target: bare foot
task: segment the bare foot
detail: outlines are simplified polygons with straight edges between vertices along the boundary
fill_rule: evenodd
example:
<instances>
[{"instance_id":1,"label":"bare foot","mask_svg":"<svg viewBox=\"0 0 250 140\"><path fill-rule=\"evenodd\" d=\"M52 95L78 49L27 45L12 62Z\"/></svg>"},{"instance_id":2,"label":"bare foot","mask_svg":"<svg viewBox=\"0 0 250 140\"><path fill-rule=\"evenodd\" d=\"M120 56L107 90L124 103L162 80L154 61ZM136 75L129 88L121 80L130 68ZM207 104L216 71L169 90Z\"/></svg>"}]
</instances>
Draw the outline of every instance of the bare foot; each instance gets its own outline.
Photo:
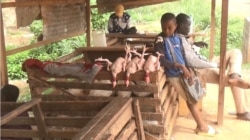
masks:
<instances>
[{"instance_id":1,"label":"bare foot","mask_svg":"<svg viewBox=\"0 0 250 140\"><path fill-rule=\"evenodd\" d=\"M230 78L228 81L228 82L231 86L235 86L245 89L250 89L250 82L245 81L239 78Z\"/></svg>"}]
</instances>

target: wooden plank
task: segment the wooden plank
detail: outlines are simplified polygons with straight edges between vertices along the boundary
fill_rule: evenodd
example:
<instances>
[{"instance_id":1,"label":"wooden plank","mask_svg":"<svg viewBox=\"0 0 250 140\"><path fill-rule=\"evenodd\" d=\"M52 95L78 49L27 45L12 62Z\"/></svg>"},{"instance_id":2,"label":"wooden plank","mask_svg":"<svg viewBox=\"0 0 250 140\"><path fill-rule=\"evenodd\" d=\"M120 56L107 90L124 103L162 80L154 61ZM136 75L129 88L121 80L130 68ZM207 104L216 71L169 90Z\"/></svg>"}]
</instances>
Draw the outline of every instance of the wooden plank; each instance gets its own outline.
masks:
<instances>
[{"instance_id":1,"label":"wooden plank","mask_svg":"<svg viewBox=\"0 0 250 140\"><path fill-rule=\"evenodd\" d=\"M108 37L113 38L150 38L155 39L157 35L158 34L153 33L147 34L129 34L115 33L108 33L107 32L106 37L110 38Z\"/></svg>"},{"instance_id":2,"label":"wooden plank","mask_svg":"<svg viewBox=\"0 0 250 140\"><path fill-rule=\"evenodd\" d=\"M66 55L56 59L55 61L58 62L71 62L73 58L74 59L76 57L82 57L82 53L81 53L77 51L73 51L72 53ZM81 61L82 63L85 61Z\"/></svg>"},{"instance_id":3,"label":"wooden plank","mask_svg":"<svg viewBox=\"0 0 250 140\"><path fill-rule=\"evenodd\" d=\"M48 133L48 140L49 138L52 139L61 138L70 139L81 130L71 130L73 129L69 130L70 129L66 130L50 130Z\"/></svg>"},{"instance_id":4,"label":"wooden plank","mask_svg":"<svg viewBox=\"0 0 250 140\"><path fill-rule=\"evenodd\" d=\"M1 74L0 78L1 82L0 81L1 86L4 85L8 84L8 72L7 68L6 55L5 40L4 29L3 22L2 7L2 2L0 2L0 10L1 8L0 15L0 35L1 33L0 42L1 42L0 45L0 50L1 48L0 55L1 59L0 60L0 66L1 64L0 71L0 76Z\"/></svg>"},{"instance_id":5,"label":"wooden plank","mask_svg":"<svg viewBox=\"0 0 250 140\"><path fill-rule=\"evenodd\" d=\"M219 83L218 100L218 104L217 121L218 125L223 125L224 106L224 100L225 84L225 80L226 60L226 56L227 40L227 36L228 18L228 0L223 0L222 3L222 8L221 25L221 39L220 46L221 44L220 53L220 62L219 79Z\"/></svg>"},{"instance_id":6,"label":"wooden plank","mask_svg":"<svg viewBox=\"0 0 250 140\"><path fill-rule=\"evenodd\" d=\"M129 140L141 140L139 139L138 138L138 134L135 132L133 132L128 139Z\"/></svg>"},{"instance_id":7,"label":"wooden plank","mask_svg":"<svg viewBox=\"0 0 250 140\"><path fill-rule=\"evenodd\" d=\"M133 113L132 102L129 102L131 103L125 106L128 106L124 109L116 113L116 117L111 119L115 121L113 123L112 121L109 127L106 131L103 131L103 133L110 134L114 136L117 136L122 130L126 125L132 118L133 117ZM95 128L101 128L101 125L103 125L105 130L106 125L105 127L105 121L109 121L111 116L105 116L107 117L103 118L103 123L101 123ZM96 138L99 139L99 137ZM137 127L138 129L138 126Z\"/></svg>"},{"instance_id":8,"label":"wooden plank","mask_svg":"<svg viewBox=\"0 0 250 140\"><path fill-rule=\"evenodd\" d=\"M172 99L173 101L173 95L174 97L176 93L174 89L173 90L173 86L170 90L170 92L169 92L167 97L164 103L162 109L163 107L163 112L166 112L171 104Z\"/></svg>"},{"instance_id":9,"label":"wooden plank","mask_svg":"<svg viewBox=\"0 0 250 140\"><path fill-rule=\"evenodd\" d=\"M178 107L179 109L178 105L178 101L176 105L174 108L172 116L168 127L166 128L168 128L167 131L167 140L171 140L172 136L172 134L174 127L175 126L178 115Z\"/></svg>"},{"instance_id":10,"label":"wooden plank","mask_svg":"<svg viewBox=\"0 0 250 140\"><path fill-rule=\"evenodd\" d=\"M138 134L138 138L141 140L145 140L145 137L144 132L142 119L141 112L139 106L139 102L138 100L134 100L133 103L134 116L135 116L136 123Z\"/></svg>"},{"instance_id":11,"label":"wooden plank","mask_svg":"<svg viewBox=\"0 0 250 140\"><path fill-rule=\"evenodd\" d=\"M116 104L117 106L117 102L124 103L124 100L120 99L121 98L117 98L112 100L110 101L112 102L110 102L95 116L81 131L72 138L72 140L78 140L84 138L98 123L103 119L105 115L111 111ZM124 99L126 99L125 97Z\"/></svg>"},{"instance_id":12,"label":"wooden plank","mask_svg":"<svg viewBox=\"0 0 250 140\"><path fill-rule=\"evenodd\" d=\"M62 117L64 118L56 117L45 117L45 121L47 125L48 126L52 126L67 127L74 127L81 128L85 125L92 119L94 118L92 117L68 117L66 118Z\"/></svg>"},{"instance_id":13,"label":"wooden plank","mask_svg":"<svg viewBox=\"0 0 250 140\"><path fill-rule=\"evenodd\" d=\"M160 103L160 99L156 98L144 97L133 97L133 99L138 100L141 107L142 106L158 106L162 103Z\"/></svg>"},{"instance_id":14,"label":"wooden plank","mask_svg":"<svg viewBox=\"0 0 250 140\"><path fill-rule=\"evenodd\" d=\"M137 129L136 128L135 120L130 120L128 124L124 127L120 133L116 138L116 140L127 140L128 138L131 134L133 132Z\"/></svg>"},{"instance_id":15,"label":"wooden plank","mask_svg":"<svg viewBox=\"0 0 250 140\"><path fill-rule=\"evenodd\" d=\"M156 125L148 124L144 124L144 130L150 133L157 134L164 134L165 132L165 126L161 125Z\"/></svg>"},{"instance_id":16,"label":"wooden plank","mask_svg":"<svg viewBox=\"0 0 250 140\"><path fill-rule=\"evenodd\" d=\"M78 31L80 32L71 33L63 35L48 39L38 42L37 42L33 44L20 47L10 50L6 51L6 56L7 56L18 53L24 51L40 47L43 45L45 45L55 42L60 41L60 40L76 36L82 35L85 32L83 31Z\"/></svg>"},{"instance_id":17,"label":"wooden plank","mask_svg":"<svg viewBox=\"0 0 250 140\"><path fill-rule=\"evenodd\" d=\"M36 98L34 99L33 99L29 102L25 103L27 104L24 104L16 109L7 114L2 117L1 118L1 125L3 125L7 123L7 122L21 114L25 111L29 109L33 106L41 101L41 99Z\"/></svg>"},{"instance_id":18,"label":"wooden plank","mask_svg":"<svg viewBox=\"0 0 250 140\"><path fill-rule=\"evenodd\" d=\"M36 125L34 118L28 117L29 116L25 117L18 117L14 118L5 124L8 125L25 125L23 124L28 125Z\"/></svg>"},{"instance_id":19,"label":"wooden plank","mask_svg":"<svg viewBox=\"0 0 250 140\"><path fill-rule=\"evenodd\" d=\"M216 29L215 31L216 21L216 17L215 13L216 9L216 0L212 0L211 3L211 21L210 26L211 24L210 33L210 39L209 54L209 60L210 60L214 57L214 53L215 39L215 33Z\"/></svg>"},{"instance_id":20,"label":"wooden plank","mask_svg":"<svg viewBox=\"0 0 250 140\"><path fill-rule=\"evenodd\" d=\"M44 121L44 116L40 106L40 104L37 104L32 108L34 116L37 126L37 127L39 131L39 137L42 138L47 138L48 134L48 130Z\"/></svg>"},{"instance_id":21,"label":"wooden plank","mask_svg":"<svg viewBox=\"0 0 250 140\"><path fill-rule=\"evenodd\" d=\"M83 3L86 1L84 0L41 0L43 1L37 0L24 0L26 1L22 1L8 2L2 2L2 8L13 7L22 7L39 6L47 6L56 5L60 5L65 4L63 5L70 4L74 4Z\"/></svg>"},{"instance_id":22,"label":"wooden plank","mask_svg":"<svg viewBox=\"0 0 250 140\"><path fill-rule=\"evenodd\" d=\"M153 121L153 120L162 122L163 120L163 114L162 113L148 112L141 112L142 119L145 120L149 120Z\"/></svg>"},{"instance_id":23,"label":"wooden plank","mask_svg":"<svg viewBox=\"0 0 250 140\"><path fill-rule=\"evenodd\" d=\"M4 137L12 137L27 138L34 138L39 136L39 131L37 130L29 130L13 129L1 129L1 136Z\"/></svg>"},{"instance_id":24,"label":"wooden plank","mask_svg":"<svg viewBox=\"0 0 250 140\"><path fill-rule=\"evenodd\" d=\"M164 140L162 139L158 139L160 138L156 136L147 132L145 132L145 134L146 140Z\"/></svg>"},{"instance_id":25,"label":"wooden plank","mask_svg":"<svg viewBox=\"0 0 250 140\"><path fill-rule=\"evenodd\" d=\"M57 101L53 101L49 102L49 101L47 102L41 102L41 106L43 111L45 112L62 111L83 111L100 111L104 106L108 104L108 102L104 101Z\"/></svg>"},{"instance_id":26,"label":"wooden plank","mask_svg":"<svg viewBox=\"0 0 250 140\"><path fill-rule=\"evenodd\" d=\"M93 117L61 117L63 118L57 117L46 117L45 115L44 119L48 127L49 126L56 126L73 127L82 127L90 121ZM5 124L8 125L36 125L35 119L32 117L33 118L27 117L17 117Z\"/></svg>"},{"instance_id":27,"label":"wooden plank","mask_svg":"<svg viewBox=\"0 0 250 140\"><path fill-rule=\"evenodd\" d=\"M86 2L86 22L87 26L86 24L87 28L86 34L87 42L87 46L90 47L91 45L91 11L90 4L90 0L85 0Z\"/></svg>"},{"instance_id":28,"label":"wooden plank","mask_svg":"<svg viewBox=\"0 0 250 140\"><path fill-rule=\"evenodd\" d=\"M130 98L131 100L125 103L122 103L120 100L114 107L113 105L113 109L106 115L105 116L93 129L93 130L84 137L84 139L101 139L101 138L104 133L106 134L110 134L116 136L130 119L132 118L133 111L132 110L132 99Z\"/></svg>"},{"instance_id":29,"label":"wooden plank","mask_svg":"<svg viewBox=\"0 0 250 140\"><path fill-rule=\"evenodd\" d=\"M160 101L161 102L160 105L162 106L166 99L168 94L169 94L170 90L169 86L170 88L170 84L168 82L168 85L167 83L161 92L160 95L161 96Z\"/></svg>"},{"instance_id":30,"label":"wooden plank","mask_svg":"<svg viewBox=\"0 0 250 140\"><path fill-rule=\"evenodd\" d=\"M51 81L47 82L52 86L58 88L66 88L85 89L89 89L104 90L121 91L127 91L148 92L157 92L158 90L158 89L155 84L139 85L129 85L128 87L125 85L120 85L122 84L115 85L117 86L113 88L112 84L101 84L97 83L93 84L88 83L70 82L58 82ZM42 84L37 84L37 86L41 87L45 86Z\"/></svg>"}]
</instances>

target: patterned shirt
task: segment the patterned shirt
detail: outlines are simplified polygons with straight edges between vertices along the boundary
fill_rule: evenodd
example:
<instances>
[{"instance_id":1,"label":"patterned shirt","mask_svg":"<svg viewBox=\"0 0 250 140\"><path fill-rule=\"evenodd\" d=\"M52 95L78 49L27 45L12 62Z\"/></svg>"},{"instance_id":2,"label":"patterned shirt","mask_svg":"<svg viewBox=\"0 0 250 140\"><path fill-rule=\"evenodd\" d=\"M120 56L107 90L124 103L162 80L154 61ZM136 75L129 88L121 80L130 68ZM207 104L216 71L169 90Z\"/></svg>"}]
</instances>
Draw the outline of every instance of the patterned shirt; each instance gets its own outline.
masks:
<instances>
[{"instance_id":1,"label":"patterned shirt","mask_svg":"<svg viewBox=\"0 0 250 140\"><path fill-rule=\"evenodd\" d=\"M130 28L130 15L128 13L124 12L122 17L120 18L113 13L114 14L110 15L108 25L108 29L109 33L119 33L123 32L124 29L126 29Z\"/></svg>"}]
</instances>

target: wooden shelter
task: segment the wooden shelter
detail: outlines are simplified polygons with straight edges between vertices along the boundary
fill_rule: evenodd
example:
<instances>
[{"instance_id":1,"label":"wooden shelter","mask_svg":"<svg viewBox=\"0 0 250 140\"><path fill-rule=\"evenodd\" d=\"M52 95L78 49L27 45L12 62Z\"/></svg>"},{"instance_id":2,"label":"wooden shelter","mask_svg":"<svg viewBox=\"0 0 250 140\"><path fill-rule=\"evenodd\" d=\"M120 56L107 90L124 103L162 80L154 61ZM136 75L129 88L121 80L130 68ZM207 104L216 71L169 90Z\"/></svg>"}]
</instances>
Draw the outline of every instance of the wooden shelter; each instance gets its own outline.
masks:
<instances>
[{"instance_id":1,"label":"wooden shelter","mask_svg":"<svg viewBox=\"0 0 250 140\"><path fill-rule=\"evenodd\" d=\"M0 8L13 7L41 6L50 6L70 4L79 4L84 5L85 17L86 24L84 25L86 30L81 30L77 32L66 33L58 36L50 37L45 40L27 46L23 46L19 48L7 51L6 52L5 45L5 41L3 32L3 24L2 13L1 11L0 19L1 27L0 25L1 41L1 85L7 84L8 82L6 62L6 56L10 55L38 47L67 38L79 35L85 33L87 38L87 47L82 50L78 50L57 60L62 62L71 61L71 59L84 53L84 57L90 59L98 53L98 49L96 50L91 50L90 45L91 47L91 34L90 19L91 15L90 12L91 8L97 8L105 10L102 12L109 11L110 6L112 7L117 3L121 3L127 7L133 8L148 5L160 3L165 2L174 1L172 0L138 0L134 1L128 0L101 0L97 1L97 5L90 5L90 0L45 0L41 1L35 0L28 0L24 1L8 2L3 2L0 4ZM176 104L178 107L177 98L170 86L166 86L165 84L166 79L161 79L161 77L157 77L151 87L154 93L152 98L140 98L142 104L148 101L153 103L154 112L149 109L144 110L144 115L142 112L142 119L146 120L149 119L157 120L159 122L159 125L151 126L153 125L144 126L144 130L150 133L145 137L150 140L155 139L170 138L173 125L176 118ZM224 64L227 41L227 32L228 10L228 0L223 0L222 3L221 36L221 49L220 54L221 58L220 62L220 78L218 96L219 94L218 109L218 124L222 125L223 123L224 91L225 81L223 81L224 77L225 68ZM215 28L215 0L211 0L211 36L210 43L212 47L210 47L210 57L212 57L213 52ZM33 95L39 95L39 88L46 86L54 87L62 89L61 84L62 80L57 82L50 83L42 81L42 84L30 85ZM84 87L87 89L93 89L93 86L87 84L83 85L74 83L68 88L75 88ZM42 79L37 78L32 76L32 69L29 76L29 82L33 81L33 83L41 82ZM95 89L111 89L110 87L96 84ZM137 87L131 86L129 90L136 90L141 91L140 88L149 89L150 87ZM171 92L163 98L160 94L162 90ZM166 120L171 120L172 124L168 124ZM159 76L160 71L152 76ZM105 79L106 74L100 75ZM123 87L121 85L121 89L128 90ZM167 109L172 105L171 110ZM150 134L154 133L153 134L157 133L157 136ZM102 50L109 49L108 48L102 48ZM119 52L119 50L110 50ZM67 84L63 85L67 87ZM109 4L112 2L113 5ZM164 83L161 83L162 80Z\"/></svg>"}]
</instances>

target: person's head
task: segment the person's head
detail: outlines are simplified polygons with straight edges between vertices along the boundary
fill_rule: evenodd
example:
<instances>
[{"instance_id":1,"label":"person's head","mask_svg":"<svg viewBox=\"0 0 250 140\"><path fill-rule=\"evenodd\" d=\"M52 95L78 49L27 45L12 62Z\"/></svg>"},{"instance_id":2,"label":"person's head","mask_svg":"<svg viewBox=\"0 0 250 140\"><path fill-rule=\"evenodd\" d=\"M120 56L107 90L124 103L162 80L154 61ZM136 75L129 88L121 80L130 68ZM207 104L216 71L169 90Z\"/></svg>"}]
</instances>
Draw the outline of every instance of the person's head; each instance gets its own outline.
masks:
<instances>
[{"instance_id":1,"label":"person's head","mask_svg":"<svg viewBox=\"0 0 250 140\"><path fill-rule=\"evenodd\" d=\"M19 94L19 88L14 85L6 84L8 85L4 85L1 89L1 101L16 102L18 98Z\"/></svg>"},{"instance_id":2,"label":"person's head","mask_svg":"<svg viewBox=\"0 0 250 140\"><path fill-rule=\"evenodd\" d=\"M115 15L119 17L122 17L124 12L124 6L120 4L117 4L115 7Z\"/></svg>"},{"instance_id":3,"label":"person's head","mask_svg":"<svg viewBox=\"0 0 250 140\"><path fill-rule=\"evenodd\" d=\"M177 26L176 21L175 15L172 13L166 13L162 15L161 20L161 24L162 32L165 36L169 37L167 36L172 36L174 33Z\"/></svg>"},{"instance_id":4,"label":"person's head","mask_svg":"<svg viewBox=\"0 0 250 140\"><path fill-rule=\"evenodd\" d=\"M177 25L176 32L177 33L185 35L188 35L191 29L191 18L187 15L183 13L181 13L177 15L176 18Z\"/></svg>"}]
</instances>

